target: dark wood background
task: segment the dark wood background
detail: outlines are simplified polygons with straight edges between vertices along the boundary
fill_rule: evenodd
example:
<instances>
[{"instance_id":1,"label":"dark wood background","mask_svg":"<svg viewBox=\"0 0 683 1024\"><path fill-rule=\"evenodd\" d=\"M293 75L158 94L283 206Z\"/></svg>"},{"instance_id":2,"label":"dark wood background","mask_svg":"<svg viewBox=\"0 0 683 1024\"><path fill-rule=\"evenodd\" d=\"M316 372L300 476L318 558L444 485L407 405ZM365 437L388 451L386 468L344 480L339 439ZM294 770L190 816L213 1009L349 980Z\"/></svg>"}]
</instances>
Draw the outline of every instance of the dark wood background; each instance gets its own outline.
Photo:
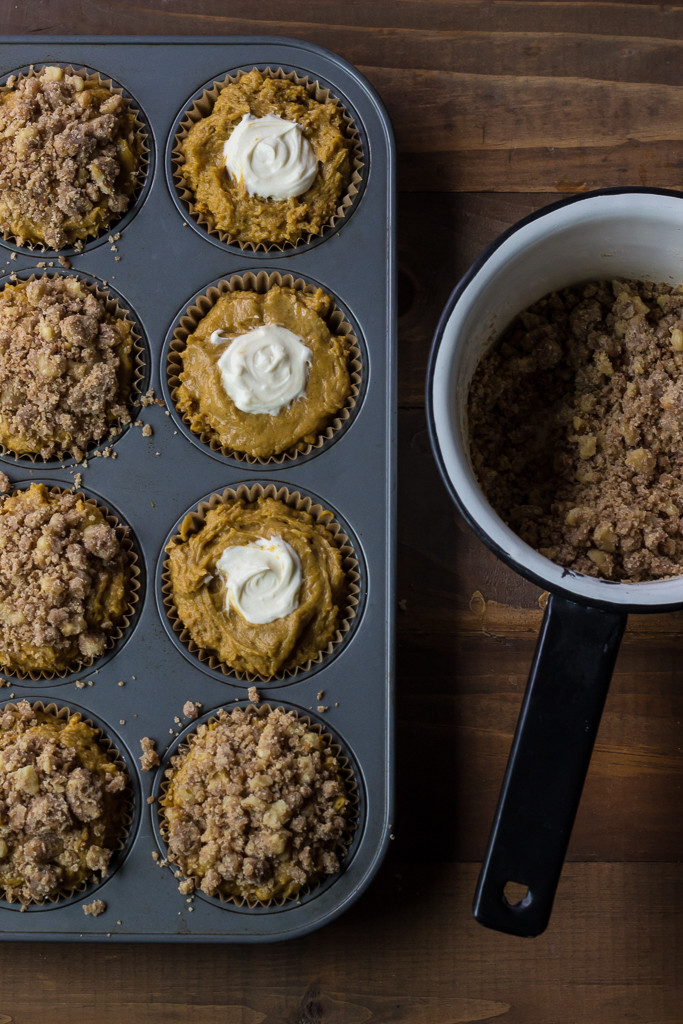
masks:
<instances>
[{"instance_id":1,"label":"dark wood background","mask_svg":"<svg viewBox=\"0 0 683 1024\"><path fill-rule=\"evenodd\" d=\"M615 185L683 186L683 7L672 3L529 0L257 0L238 5L227 0L27 0L0 4L2 34L274 34L298 37L333 48L360 68L382 95L393 121L398 145L400 281L398 699L396 839L371 889L338 922L302 940L266 947L4 944L0 950L0 1024L143 1024L460 1024L498 1020L513 1024L679 1024L683 1021L683 731L683 613L630 617L550 925L535 941L485 931L471 919L471 900L539 625L543 595L496 561L462 523L446 496L431 457L424 419L424 376L430 341L441 309L458 277L486 244L518 218L562 194Z\"/></svg>"}]
</instances>

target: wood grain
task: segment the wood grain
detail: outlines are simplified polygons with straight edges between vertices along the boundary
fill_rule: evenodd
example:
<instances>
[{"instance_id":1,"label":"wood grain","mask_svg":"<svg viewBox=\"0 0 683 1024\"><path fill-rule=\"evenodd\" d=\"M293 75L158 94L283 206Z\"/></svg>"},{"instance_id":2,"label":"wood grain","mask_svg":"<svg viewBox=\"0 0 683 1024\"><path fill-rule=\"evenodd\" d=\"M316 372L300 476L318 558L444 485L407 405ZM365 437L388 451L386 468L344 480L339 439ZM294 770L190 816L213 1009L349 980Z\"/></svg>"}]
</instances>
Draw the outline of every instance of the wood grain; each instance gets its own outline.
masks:
<instances>
[{"instance_id":1,"label":"wood grain","mask_svg":"<svg viewBox=\"0 0 683 1024\"><path fill-rule=\"evenodd\" d=\"M408 191L578 192L606 184L681 187L683 158L679 129L683 113L679 68L683 50L683 7L671 4L558 2L485 2L481 0L380 0L369 5L362 0L344 3L260 0L249 7L249 16L220 0L193 2L104 3L87 0L33 0L19 5L5 4L0 13L0 30L13 33L82 33L202 35L282 34L295 36L332 48L358 66L380 91L393 120L400 155L399 182Z\"/></svg>"},{"instance_id":2,"label":"wood grain","mask_svg":"<svg viewBox=\"0 0 683 1024\"><path fill-rule=\"evenodd\" d=\"M3 945L0 1023L106 1024L412 1024L680 1024L683 1019L683 686L683 613L630 617L549 927L537 940L525 941L483 930L471 918L471 900L540 623L544 594L496 560L466 527L446 494L431 456L424 412L424 383L429 347L441 310L458 278L486 245L516 220L563 194L612 185L683 186L682 4L536 0L265 0L242 6L218 0L33 0L0 5L0 31L9 34L285 35L331 47L360 68L380 91L394 122L399 154L399 570L397 599L397 819L389 856L369 891L339 920L307 939L269 947Z\"/></svg>"}]
</instances>

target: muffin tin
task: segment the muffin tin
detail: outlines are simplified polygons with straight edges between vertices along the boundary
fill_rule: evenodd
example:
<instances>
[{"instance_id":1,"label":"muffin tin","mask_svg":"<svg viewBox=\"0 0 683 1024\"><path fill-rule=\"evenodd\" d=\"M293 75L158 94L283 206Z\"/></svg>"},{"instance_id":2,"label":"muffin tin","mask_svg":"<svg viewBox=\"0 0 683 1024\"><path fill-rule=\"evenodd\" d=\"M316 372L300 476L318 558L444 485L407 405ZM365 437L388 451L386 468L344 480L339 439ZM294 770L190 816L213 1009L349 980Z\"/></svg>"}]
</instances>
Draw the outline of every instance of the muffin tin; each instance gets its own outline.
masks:
<instances>
[{"instance_id":1,"label":"muffin tin","mask_svg":"<svg viewBox=\"0 0 683 1024\"><path fill-rule=\"evenodd\" d=\"M0 703L29 699L69 706L102 729L122 755L131 777L134 799L133 823L124 849L114 856L108 878L67 899L25 908L0 900L0 939L263 942L299 936L335 918L366 888L382 859L390 836L393 798L393 667L395 506L395 172L392 130L380 100L359 73L338 56L306 42L274 38L78 38L11 39L0 44L0 80L27 66L53 63L90 68L122 85L148 129L149 164L134 206L106 233L85 243L82 251L46 252L0 241L0 282L37 273L64 273L57 256L69 258L71 270L112 289L138 326L144 361L142 385L166 403L141 407L138 418L154 430L150 438L131 425L113 442L114 457L103 457L103 446L89 453L87 469L70 460L46 462L0 455L0 466L16 488L37 481L68 487L81 472L80 489L130 526L141 572L140 601L124 634L90 670L43 682L8 678ZM162 601L163 546L185 516L213 494L244 484L289 488L332 511L350 538L359 564L360 594L354 626L324 660L275 683L257 685L263 701L307 716L333 738L353 768L358 788L358 827L341 872L295 901L264 908L239 907L197 894L194 898L181 895L171 867L158 864L165 852L156 800L169 759L196 724L182 717L185 700L201 702L200 723L221 708L248 704L248 683L208 667L175 639ZM171 403L167 379L167 352L175 326L194 298L215 282L265 270L319 285L336 300L357 333L363 364L359 398L350 421L321 446L292 461L253 465L216 453L189 432ZM173 130L196 95L237 69L283 67L320 82L351 114L363 147L362 180L348 213L319 238L279 252L248 251L220 242L191 221L172 179ZM140 738L154 737L162 764L147 774L139 769ZM84 915L83 904L102 898L108 909L98 917Z\"/></svg>"}]
</instances>

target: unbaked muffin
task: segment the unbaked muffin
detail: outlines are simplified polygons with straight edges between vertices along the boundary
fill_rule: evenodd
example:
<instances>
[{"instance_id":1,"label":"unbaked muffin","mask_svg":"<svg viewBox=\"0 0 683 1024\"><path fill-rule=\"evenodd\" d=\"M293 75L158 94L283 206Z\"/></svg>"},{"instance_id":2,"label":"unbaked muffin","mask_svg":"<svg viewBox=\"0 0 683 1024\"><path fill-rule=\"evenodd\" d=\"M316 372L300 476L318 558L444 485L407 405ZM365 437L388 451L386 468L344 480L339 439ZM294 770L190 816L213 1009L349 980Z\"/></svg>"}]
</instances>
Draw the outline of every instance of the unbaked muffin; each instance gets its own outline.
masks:
<instances>
[{"instance_id":1,"label":"unbaked muffin","mask_svg":"<svg viewBox=\"0 0 683 1024\"><path fill-rule=\"evenodd\" d=\"M0 892L9 902L20 901L25 904L66 896L97 877L106 875L112 853L121 848L129 815L128 777L115 752L96 729L84 722L80 715L23 702L0 709Z\"/></svg>"},{"instance_id":2,"label":"unbaked muffin","mask_svg":"<svg viewBox=\"0 0 683 1024\"><path fill-rule=\"evenodd\" d=\"M192 430L204 439L219 445L225 454L242 453L263 460L287 451L293 453L315 443L322 433L351 401L352 389L349 367L353 338L331 332L328 322L334 301L321 290L286 287L275 284L266 291L238 290L224 292L196 325L177 353L179 383L172 393L178 409Z\"/></svg>"},{"instance_id":3,"label":"unbaked muffin","mask_svg":"<svg viewBox=\"0 0 683 1024\"><path fill-rule=\"evenodd\" d=\"M91 445L117 433L131 418L128 405L133 383L134 342L131 322L123 316L109 311L107 300L75 276L44 276L7 285L0 292L0 444L15 454L46 458L69 454L80 461Z\"/></svg>"},{"instance_id":4,"label":"unbaked muffin","mask_svg":"<svg viewBox=\"0 0 683 1024\"><path fill-rule=\"evenodd\" d=\"M189 515L167 547L168 604L172 619L177 618L199 651L213 656L223 666L237 673L268 679L318 659L335 640L349 612L349 589L341 547L329 526L329 512L317 518L308 511L272 497L258 496L252 501L229 496L206 512L199 526Z\"/></svg>"},{"instance_id":5,"label":"unbaked muffin","mask_svg":"<svg viewBox=\"0 0 683 1024\"><path fill-rule=\"evenodd\" d=\"M317 100L312 89L287 77L275 77L255 69L223 84L210 110L192 124L179 141L180 176L191 198L191 211L205 217L212 229L242 244L295 243L304 236L320 234L338 210L352 176L352 146L343 109L331 99Z\"/></svg>"},{"instance_id":6,"label":"unbaked muffin","mask_svg":"<svg viewBox=\"0 0 683 1024\"><path fill-rule=\"evenodd\" d=\"M139 180L143 145L135 114L128 100L92 75L46 66L39 71L10 77L0 91L0 232L22 244L33 243L57 250L77 243L109 226L126 212Z\"/></svg>"},{"instance_id":7,"label":"unbaked muffin","mask_svg":"<svg viewBox=\"0 0 683 1024\"><path fill-rule=\"evenodd\" d=\"M351 774L327 737L293 712L266 708L236 708L199 727L173 762L162 790L161 807L162 834L168 845L168 858L187 879L179 887L188 894L196 886L207 895L253 904L290 899L340 870L340 859L352 835L354 806L351 796Z\"/></svg>"},{"instance_id":8,"label":"unbaked muffin","mask_svg":"<svg viewBox=\"0 0 683 1024\"><path fill-rule=\"evenodd\" d=\"M72 491L49 491L44 484L35 484L6 496L0 505L0 670L21 676L62 674L100 656L120 631L134 599L131 558L122 529L113 527L99 506Z\"/></svg>"}]
</instances>

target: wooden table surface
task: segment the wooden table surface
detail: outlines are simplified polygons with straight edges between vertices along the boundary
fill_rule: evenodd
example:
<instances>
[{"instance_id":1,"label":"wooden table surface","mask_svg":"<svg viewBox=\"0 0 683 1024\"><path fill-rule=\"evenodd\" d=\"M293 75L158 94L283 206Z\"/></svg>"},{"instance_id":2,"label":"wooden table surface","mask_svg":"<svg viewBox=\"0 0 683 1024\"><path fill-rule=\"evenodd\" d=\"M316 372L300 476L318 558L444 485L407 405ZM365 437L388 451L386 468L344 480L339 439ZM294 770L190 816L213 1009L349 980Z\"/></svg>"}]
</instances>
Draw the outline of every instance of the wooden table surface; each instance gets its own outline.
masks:
<instances>
[{"instance_id":1,"label":"wooden table surface","mask_svg":"<svg viewBox=\"0 0 683 1024\"><path fill-rule=\"evenodd\" d=\"M458 277L488 242L517 219L563 194L616 185L683 187L683 7L672 3L481 0L262 0L240 5L214 0L29 0L0 5L2 34L291 35L330 47L358 66L382 95L393 121L398 146L400 315L398 592L396 828L389 856L366 894L340 920L304 939L269 947L4 944L1 949L0 1024L138 1024L400 1024L459 1024L499 1020L511 1024L680 1024L683 1020L683 732L683 612L629 619L549 928L533 941L484 930L471 916L472 898L541 616L542 594L502 565L477 541L450 504L431 455L424 418L424 376L430 341L441 309Z\"/></svg>"}]
</instances>

